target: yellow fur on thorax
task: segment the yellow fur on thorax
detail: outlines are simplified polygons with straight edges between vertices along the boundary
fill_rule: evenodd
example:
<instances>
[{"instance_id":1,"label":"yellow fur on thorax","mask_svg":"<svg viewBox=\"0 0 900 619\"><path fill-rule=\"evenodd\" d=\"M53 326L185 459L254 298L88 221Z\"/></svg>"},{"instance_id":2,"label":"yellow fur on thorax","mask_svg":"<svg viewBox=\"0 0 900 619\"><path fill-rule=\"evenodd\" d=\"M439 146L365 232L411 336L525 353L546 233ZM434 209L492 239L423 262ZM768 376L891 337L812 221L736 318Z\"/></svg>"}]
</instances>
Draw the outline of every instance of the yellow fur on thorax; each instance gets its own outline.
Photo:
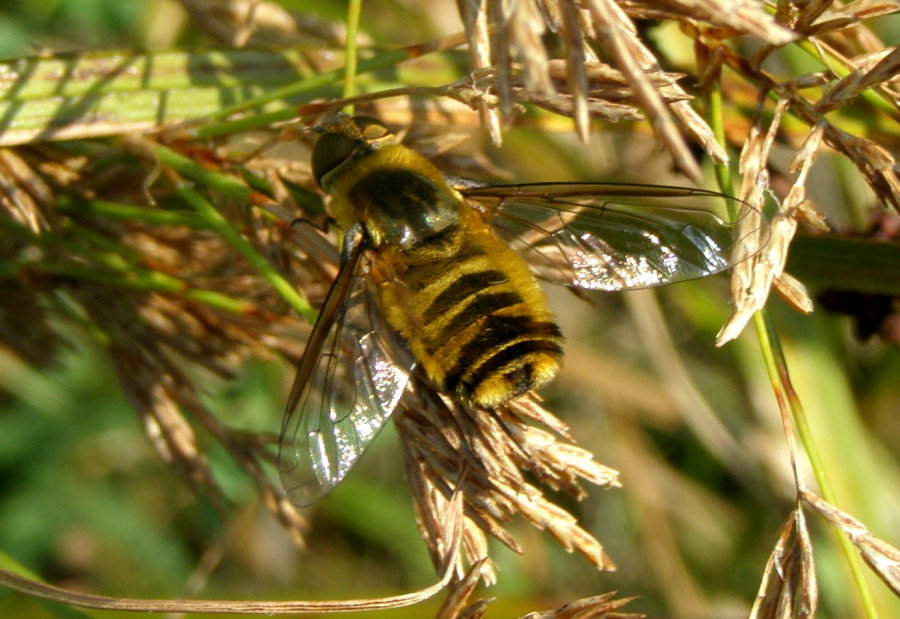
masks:
<instances>
[{"instance_id":1,"label":"yellow fur on thorax","mask_svg":"<svg viewBox=\"0 0 900 619\"><path fill-rule=\"evenodd\" d=\"M387 169L400 169L413 171L427 178L437 187L446 191L447 199L453 201L462 201L461 196L446 183L446 179L434 165L418 153L402 145L387 145L346 162L333 176L327 179L328 185L325 189L332 197L330 205L331 213L341 229L347 229L356 222L366 222L366 213L360 211L361 205L352 203L347 197L358 182L374 172ZM376 246L381 244L382 239L374 238L373 242Z\"/></svg>"}]
</instances>

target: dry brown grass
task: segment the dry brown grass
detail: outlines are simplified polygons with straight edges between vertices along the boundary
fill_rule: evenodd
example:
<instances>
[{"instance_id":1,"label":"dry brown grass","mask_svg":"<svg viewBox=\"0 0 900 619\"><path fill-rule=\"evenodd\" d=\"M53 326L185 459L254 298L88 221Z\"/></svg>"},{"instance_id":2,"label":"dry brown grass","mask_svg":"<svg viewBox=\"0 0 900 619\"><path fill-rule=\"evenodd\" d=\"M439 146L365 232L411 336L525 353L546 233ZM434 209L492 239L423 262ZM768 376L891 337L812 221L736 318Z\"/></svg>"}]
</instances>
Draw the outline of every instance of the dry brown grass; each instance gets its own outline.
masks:
<instances>
[{"instance_id":1,"label":"dry brown grass","mask_svg":"<svg viewBox=\"0 0 900 619\"><path fill-rule=\"evenodd\" d=\"M209 437L221 445L253 481L264 504L300 545L309 526L270 476L278 436L230 428L202 405L197 377L206 372L231 378L246 359L298 358L310 329L239 248L191 203L196 198L214 203L230 227L313 307L318 307L337 268L336 249L310 226L290 224L304 209L294 185L313 188L302 145L311 136L290 126L234 139L197 139L183 128L161 127L147 134L65 147L38 142L0 151L0 343L26 364L45 368L67 343L52 316L78 325L106 350L155 450L186 482L227 511L226 497L209 465L204 444ZM496 144L529 104L572 119L578 136L586 140L598 123L645 120L682 175L699 182L704 175L689 144L697 145L721 170L728 164L728 147L742 146L740 196L759 209L772 188L784 199L771 227L771 242L743 265L732 291L739 310L721 337L730 340L766 301L771 284L805 312L812 308L802 285L782 272L797 225L825 225L806 195L810 167L826 146L851 163L882 205L900 210L900 185L894 153L898 147L900 49L885 44L868 23L900 8L891 0L762 4L740 0L624 0L524 0L519 3L457 1L467 35L470 72L457 82L431 91L443 97L412 103L406 99L364 104L388 119L416 120L407 142L440 159L449 174L491 169L483 159L449 154L458 139L432 120L464 113L448 106L453 100L475 109ZM491 536L516 551L522 548L505 526L517 516L550 534L566 551L578 551L597 569L614 567L599 540L543 494L546 488L584 498L581 482L616 487L618 475L575 445L567 427L530 396L488 414L475 412L418 382L394 413L419 526L438 574L453 570L455 582L442 612L444 616L481 616L486 604L468 600L479 579L492 584L498 577L488 549ZM198 27L219 41L238 46L277 35L287 41L311 33L328 42L342 37L342 28L290 14L271 2L183 2ZM693 46L693 65L673 70L636 21L672 22L688 37L675 44ZM534 617L615 616L619 602L604 596ZM816 606L815 583L803 561L798 577L786 585L802 592L797 617ZM782 54L802 49L829 68L795 75ZM189 159L188 168L176 169L154 149L161 144ZM784 589L773 586L759 616L776 616ZM775 143L793 153L794 167L782 170L770 155ZM794 554L773 559L763 591L775 576L772 564L786 572ZM301 153L282 153L286 136L300 139ZM849 110L864 107L868 122L849 123ZM783 535L785 545L797 534L798 510ZM780 125L783 114L792 117L789 130ZM715 111L699 110L698 96ZM119 207L138 204L143 214ZM254 190L243 183L253 173Z\"/></svg>"}]
</instances>

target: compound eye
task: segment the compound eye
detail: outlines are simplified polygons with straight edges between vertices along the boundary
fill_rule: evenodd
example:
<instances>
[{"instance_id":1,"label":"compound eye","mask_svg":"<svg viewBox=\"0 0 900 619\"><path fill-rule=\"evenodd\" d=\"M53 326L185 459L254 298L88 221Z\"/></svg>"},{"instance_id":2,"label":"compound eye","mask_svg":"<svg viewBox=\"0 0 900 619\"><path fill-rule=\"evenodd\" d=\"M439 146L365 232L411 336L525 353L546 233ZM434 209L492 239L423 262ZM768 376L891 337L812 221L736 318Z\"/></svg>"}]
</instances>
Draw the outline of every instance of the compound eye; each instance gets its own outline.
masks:
<instances>
[{"instance_id":1,"label":"compound eye","mask_svg":"<svg viewBox=\"0 0 900 619\"><path fill-rule=\"evenodd\" d=\"M324 133L317 141L313 150L311 161L313 175L317 183L322 187L322 178L328 173L350 158L358 146L358 141L346 135L338 133Z\"/></svg>"}]
</instances>

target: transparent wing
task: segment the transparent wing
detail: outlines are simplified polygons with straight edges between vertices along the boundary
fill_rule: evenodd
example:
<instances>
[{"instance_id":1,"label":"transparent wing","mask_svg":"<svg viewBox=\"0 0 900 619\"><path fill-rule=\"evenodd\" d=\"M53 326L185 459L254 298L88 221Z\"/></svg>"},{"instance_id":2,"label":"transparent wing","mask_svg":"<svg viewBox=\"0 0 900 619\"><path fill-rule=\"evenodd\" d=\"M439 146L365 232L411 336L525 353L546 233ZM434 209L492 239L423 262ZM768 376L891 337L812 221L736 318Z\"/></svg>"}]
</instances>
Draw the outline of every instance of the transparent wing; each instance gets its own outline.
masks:
<instances>
[{"instance_id":1,"label":"transparent wing","mask_svg":"<svg viewBox=\"0 0 900 619\"><path fill-rule=\"evenodd\" d=\"M413 363L412 358L395 339L394 331L384 322L374 285L367 272L368 263L360 247L352 248L327 296L302 358L286 407L280 441L279 468L283 486L290 500L298 506L309 506L341 482L389 418L405 389Z\"/></svg>"},{"instance_id":2,"label":"transparent wing","mask_svg":"<svg viewBox=\"0 0 900 619\"><path fill-rule=\"evenodd\" d=\"M539 183L521 185L471 186L460 191L479 207L501 237L524 256L538 275L548 281L584 289L613 291L657 286L706 276L726 269L748 256L733 257L735 225L716 215L732 206L735 213L748 206L736 199L715 192L677 187L604 183Z\"/></svg>"}]
</instances>

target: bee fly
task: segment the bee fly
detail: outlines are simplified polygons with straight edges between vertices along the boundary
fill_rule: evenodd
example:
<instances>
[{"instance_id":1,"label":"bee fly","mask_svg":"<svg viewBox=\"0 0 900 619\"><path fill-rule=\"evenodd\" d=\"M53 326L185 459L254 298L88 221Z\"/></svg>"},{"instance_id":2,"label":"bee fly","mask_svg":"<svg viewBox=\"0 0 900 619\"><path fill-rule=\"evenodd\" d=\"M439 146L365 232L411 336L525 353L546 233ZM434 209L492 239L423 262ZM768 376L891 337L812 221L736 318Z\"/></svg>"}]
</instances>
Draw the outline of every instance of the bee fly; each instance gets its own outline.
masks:
<instances>
[{"instance_id":1,"label":"bee fly","mask_svg":"<svg viewBox=\"0 0 900 619\"><path fill-rule=\"evenodd\" d=\"M550 381L560 366L563 338L540 287L539 279L582 289L614 291L656 286L710 275L730 267L731 229L708 209L733 198L712 192L688 188L600 183L553 183L453 186L432 163L413 150L396 142L387 126L373 117L340 117L324 127L312 154L312 172L319 185L331 196L330 211L344 235L340 271L327 296L301 361L286 407L278 466L287 492L294 504L308 506L337 485L384 425L403 394L411 372L417 366L437 388L470 407L492 408Z\"/></svg>"}]
</instances>

